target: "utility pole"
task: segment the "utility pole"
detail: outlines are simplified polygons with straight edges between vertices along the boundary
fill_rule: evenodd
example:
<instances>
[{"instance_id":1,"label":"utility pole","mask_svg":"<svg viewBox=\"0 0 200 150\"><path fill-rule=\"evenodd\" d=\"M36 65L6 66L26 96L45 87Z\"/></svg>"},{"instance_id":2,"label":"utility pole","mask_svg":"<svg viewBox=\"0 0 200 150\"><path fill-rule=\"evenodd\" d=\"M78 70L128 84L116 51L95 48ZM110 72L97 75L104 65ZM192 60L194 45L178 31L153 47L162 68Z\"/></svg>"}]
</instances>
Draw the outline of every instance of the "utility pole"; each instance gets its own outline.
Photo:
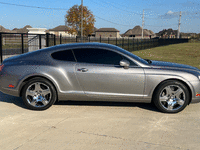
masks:
<instances>
[{"instance_id":1,"label":"utility pole","mask_svg":"<svg viewBox=\"0 0 200 150\"><path fill-rule=\"evenodd\" d=\"M142 23L142 40L143 38L143 34L144 22L144 10L143 8L143 12Z\"/></svg>"},{"instance_id":2,"label":"utility pole","mask_svg":"<svg viewBox=\"0 0 200 150\"><path fill-rule=\"evenodd\" d=\"M177 37L178 39L180 36L180 31L181 19L181 10L180 13L178 26Z\"/></svg>"},{"instance_id":3,"label":"utility pole","mask_svg":"<svg viewBox=\"0 0 200 150\"><path fill-rule=\"evenodd\" d=\"M83 31L83 0L81 0L81 41L82 43Z\"/></svg>"}]
</instances>

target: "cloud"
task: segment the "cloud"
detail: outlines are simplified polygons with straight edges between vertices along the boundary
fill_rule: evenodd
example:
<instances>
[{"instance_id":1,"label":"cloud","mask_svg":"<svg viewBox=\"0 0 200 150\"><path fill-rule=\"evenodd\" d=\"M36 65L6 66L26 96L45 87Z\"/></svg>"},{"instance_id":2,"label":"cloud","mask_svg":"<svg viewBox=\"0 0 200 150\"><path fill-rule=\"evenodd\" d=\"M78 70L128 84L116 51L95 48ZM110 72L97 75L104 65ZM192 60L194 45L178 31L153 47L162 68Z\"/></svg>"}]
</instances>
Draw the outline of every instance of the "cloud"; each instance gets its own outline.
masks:
<instances>
[{"instance_id":1,"label":"cloud","mask_svg":"<svg viewBox=\"0 0 200 150\"><path fill-rule=\"evenodd\" d=\"M166 14L172 15L174 13L172 11L168 11Z\"/></svg>"},{"instance_id":2,"label":"cloud","mask_svg":"<svg viewBox=\"0 0 200 150\"><path fill-rule=\"evenodd\" d=\"M177 18L179 14L179 12L172 12L171 10L169 11L163 15L160 15L159 18L166 19L168 19Z\"/></svg>"}]
</instances>

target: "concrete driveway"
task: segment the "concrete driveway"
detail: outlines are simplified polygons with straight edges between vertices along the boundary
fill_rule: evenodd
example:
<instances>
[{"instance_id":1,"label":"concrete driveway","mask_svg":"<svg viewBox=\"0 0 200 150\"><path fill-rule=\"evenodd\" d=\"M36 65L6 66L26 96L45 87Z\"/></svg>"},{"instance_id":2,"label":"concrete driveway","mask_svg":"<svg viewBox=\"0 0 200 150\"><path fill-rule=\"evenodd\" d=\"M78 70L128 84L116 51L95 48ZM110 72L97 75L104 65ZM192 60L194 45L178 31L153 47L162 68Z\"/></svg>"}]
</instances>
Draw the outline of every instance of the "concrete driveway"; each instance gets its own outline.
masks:
<instances>
[{"instance_id":1,"label":"concrete driveway","mask_svg":"<svg viewBox=\"0 0 200 150\"><path fill-rule=\"evenodd\" d=\"M193 150L200 149L200 104L192 104L183 111L177 114L168 114L160 113L155 107L150 104L126 103L91 102L58 102L46 111L33 111L26 109L21 99L16 97L9 96L0 92L0 149L3 150L40 150L38 149L47 150L64 150L73 149L82 150L96 149L98 150L111 149L115 150L120 149L126 150L133 149L162 150L189 149Z\"/></svg>"}]
</instances>

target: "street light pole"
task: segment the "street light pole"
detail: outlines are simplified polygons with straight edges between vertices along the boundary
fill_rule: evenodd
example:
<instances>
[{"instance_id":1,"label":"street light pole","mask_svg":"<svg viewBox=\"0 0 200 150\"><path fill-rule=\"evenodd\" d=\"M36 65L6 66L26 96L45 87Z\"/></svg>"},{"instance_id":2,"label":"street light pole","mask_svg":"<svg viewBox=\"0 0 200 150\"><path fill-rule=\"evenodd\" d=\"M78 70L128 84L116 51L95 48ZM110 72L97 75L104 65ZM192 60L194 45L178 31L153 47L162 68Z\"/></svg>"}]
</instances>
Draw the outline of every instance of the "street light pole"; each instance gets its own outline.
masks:
<instances>
[{"instance_id":1,"label":"street light pole","mask_svg":"<svg viewBox=\"0 0 200 150\"><path fill-rule=\"evenodd\" d=\"M181 10L180 13L179 18L178 29L177 34L177 38L180 38L180 31L181 19Z\"/></svg>"},{"instance_id":2,"label":"street light pole","mask_svg":"<svg viewBox=\"0 0 200 150\"><path fill-rule=\"evenodd\" d=\"M144 22L144 10L143 8L143 12L142 23L142 40L143 38L143 34Z\"/></svg>"},{"instance_id":3,"label":"street light pole","mask_svg":"<svg viewBox=\"0 0 200 150\"><path fill-rule=\"evenodd\" d=\"M81 0L81 41L82 43L83 31L83 0Z\"/></svg>"}]
</instances>

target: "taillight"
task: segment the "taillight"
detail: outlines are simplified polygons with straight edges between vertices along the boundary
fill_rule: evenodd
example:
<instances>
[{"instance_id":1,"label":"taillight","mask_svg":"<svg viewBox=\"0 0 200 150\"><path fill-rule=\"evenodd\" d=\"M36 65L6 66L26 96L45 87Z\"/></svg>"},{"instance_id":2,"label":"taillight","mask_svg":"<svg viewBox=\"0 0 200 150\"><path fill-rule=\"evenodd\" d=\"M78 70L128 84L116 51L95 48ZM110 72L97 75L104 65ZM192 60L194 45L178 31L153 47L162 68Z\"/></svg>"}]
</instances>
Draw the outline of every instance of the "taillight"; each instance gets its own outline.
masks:
<instances>
[{"instance_id":1,"label":"taillight","mask_svg":"<svg viewBox=\"0 0 200 150\"><path fill-rule=\"evenodd\" d=\"M4 66L2 63L0 66L0 70L1 72Z\"/></svg>"}]
</instances>

